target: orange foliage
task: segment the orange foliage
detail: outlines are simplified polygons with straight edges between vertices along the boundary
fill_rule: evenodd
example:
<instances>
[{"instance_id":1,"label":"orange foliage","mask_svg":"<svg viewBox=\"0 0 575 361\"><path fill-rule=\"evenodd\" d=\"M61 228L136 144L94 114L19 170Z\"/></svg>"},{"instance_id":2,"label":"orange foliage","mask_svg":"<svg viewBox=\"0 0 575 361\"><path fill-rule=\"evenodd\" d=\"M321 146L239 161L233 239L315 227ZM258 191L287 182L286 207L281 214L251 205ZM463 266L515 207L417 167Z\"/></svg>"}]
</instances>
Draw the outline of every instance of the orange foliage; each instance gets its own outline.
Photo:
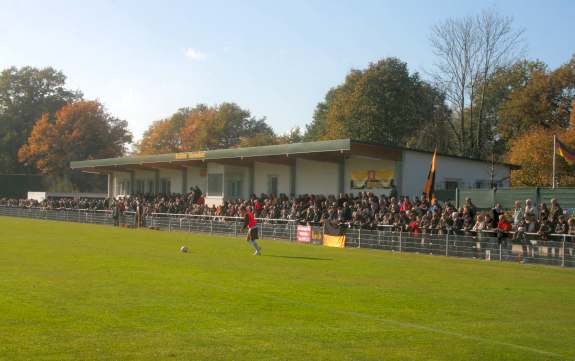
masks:
<instances>
[{"instance_id":1,"label":"orange foliage","mask_svg":"<svg viewBox=\"0 0 575 361\"><path fill-rule=\"evenodd\" d=\"M197 150L199 149L214 148L218 147L214 144L218 139L216 136L216 129L214 129L217 122L216 109L212 108L206 108L191 112L186 119L184 127L181 129L182 149L184 151Z\"/></svg>"},{"instance_id":2,"label":"orange foliage","mask_svg":"<svg viewBox=\"0 0 575 361\"><path fill-rule=\"evenodd\" d=\"M178 129L174 129L169 119L164 119L153 123L144 134L142 141L138 143L137 147L140 154L174 153L180 151L181 139Z\"/></svg>"},{"instance_id":3,"label":"orange foliage","mask_svg":"<svg viewBox=\"0 0 575 361\"><path fill-rule=\"evenodd\" d=\"M179 110L169 118L156 122L146 131L142 140L137 147L139 154L153 154L197 150L224 148L276 143L274 131L265 123L265 118L257 119L251 116L249 111L242 109L234 103L223 103L216 106L209 107L201 104L193 108L183 108Z\"/></svg>"},{"instance_id":4,"label":"orange foliage","mask_svg":"<svg viewBox=\"0 0 575 361\"><path fill-rule=\"evenodd\" d=\"M79 160L120 156L125 153L125 144L131 142L132 137L127 128L127 122L119 120L106 113L102 105L96 101L80 101L63 106L56 114L55 119L52 123L46 113L35 124L26 144L22 146L18 153L19 160L28 165L33 165L43 173L48 174L62 174L67 172L70 161Z\"/></svg>"},{"instance_id":5,"label":"orange foliage","mask_svg":"<svg viewBox=\"0 0 575 361\"><path fill-rule=\"evenodd\" d=\"M575 129L571 128L566 130L562 129L555 129L536 128L528 131L511 143L510 150L507 156L507 160L511 163L520 165L522 169L512 171L511 180L513 186L552 186L553 145L553 135L556 134L561 141L573 149L575 149ZM574 166L569 165L564 159L557 155L556 162L556 177L560 186L575 186Z\"/></svg>"}]
</instances>

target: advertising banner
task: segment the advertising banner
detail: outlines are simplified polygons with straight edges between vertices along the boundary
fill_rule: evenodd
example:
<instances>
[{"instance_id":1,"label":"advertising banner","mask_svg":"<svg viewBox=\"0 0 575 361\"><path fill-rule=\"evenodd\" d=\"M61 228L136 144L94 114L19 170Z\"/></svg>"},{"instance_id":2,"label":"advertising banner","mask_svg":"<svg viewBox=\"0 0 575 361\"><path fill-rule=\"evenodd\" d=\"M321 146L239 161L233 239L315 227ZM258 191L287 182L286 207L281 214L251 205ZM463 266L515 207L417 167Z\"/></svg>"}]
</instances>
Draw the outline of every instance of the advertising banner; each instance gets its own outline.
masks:
<instances>
[{"instance_id":1,"label":"advertising banner","mask_svg":"<svg viewBox=\"0 0 575 361\"><path fill-rule=\"evenodd\" d=\"M308 226L298 225L296 231L296 237L298 242L303 242L307 243L311 242L312 236L312 230L311 226Z\"/></svg>"},{"instance_id":2,"label":"advertising banner","mask_svg":"<svg viewBox=\"0 0 575 361\"><path fill-rule=\"evenodd\" d=\"M323 245L326 246L331 247L344 248L345 244L346 236L344 235L339 236L335 236L324 234L323 239Z\"/></svg>"},{"instance_id":3,"label":"advertising banner","mask_svg":"<svg viewBox=\"0 0 575 361\"><path fill-rule=\"evenodd\" d=\"M394 173L395 173L393 169L389 169L385 170L379 170L351 171L351 189L382 189L391 188L394 184Z\"/></svg>"}]
</instances>

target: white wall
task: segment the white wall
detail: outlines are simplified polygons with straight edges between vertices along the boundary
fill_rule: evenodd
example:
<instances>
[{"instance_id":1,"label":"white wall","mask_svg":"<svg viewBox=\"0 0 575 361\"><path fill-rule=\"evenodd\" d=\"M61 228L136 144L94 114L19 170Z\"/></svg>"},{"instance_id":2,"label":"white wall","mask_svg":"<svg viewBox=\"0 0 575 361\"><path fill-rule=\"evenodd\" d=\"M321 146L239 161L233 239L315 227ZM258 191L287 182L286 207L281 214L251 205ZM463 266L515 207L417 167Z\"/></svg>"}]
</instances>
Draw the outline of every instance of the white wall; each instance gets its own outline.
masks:
<instances>
[{"instance_id":1,"label":"white wall","mask_svg":"<svg viewBox=\"0 0 575 361\"><path fill-rule=\"evenodd\" d=\"M225 176L224 172L225 168L224 165L216 163L211 162L207 162L207 174L218 173L223 174L223 185L224 189L223 190L225 194ZM224 196L206 196L205 201L208 206L216 205L217 206L222 204ZM208 188L207 185L207 178L206 181L206 192Z\"/></svg>"},{"instance_id":2,"label":"white wall","mask_svg":"<svg viewBox=\"0 0 575 361\"><path fill-rule=\"evenodd\" d=\"M454 181L458 179L460 187L464 187L474 186L477 181L485 181L490 179L491 165L489 162L484 162L464 159L453 157L438 156L436 162L436 189L443 189L446 180ZM402 195L417 196L421 195L424 183L427 178L432 158L432 154L412 151L404 151L402 167L402 184L401 191ZM508 166L496 164L494 178L496 181L509 176L510 171ZM508 185L508 179L505 184Z\"/></svg>"},{"instance_id":3,"label":"white wall","mask_svg":"<svg viewBox=\"0 0 575 361\"><path fill-rule=\"evenodd\" d=\"M226 182L233 179L237 180L241 180L242 185L240 197L245 199L249 197L249 185L250 179L249 168L240 166L224 165L224 193L226 197L230 197L229 193L229 189L226 189Z\"/></svg>"},{"instance_id":4,"label":"white wall","mask_svg":"<svg viewBox=\"0 0 575 361\"><path fill-rule=\"evenodd\" d=\"M120 192L120 186L121 182L128 182L132 179L130 173L126 172L113 172L113 191L112 193L114 197L125 195Z\"/></svg>"},{"instance_id":5,"label":"white wall","mask_svg":"<svg viewBox=\"0 0 575 361\"><path fill-rule=\"evenodd\" d=\"M216 163L210 162L208 162L207 165L207 169L208 173L223 173L224 171L224 165Z\"/></svg>"},{"instance_id":6,"label":"white wall","mask_svg":"<svg viewBox=\"0 0 575 361\"><path fill-rule=\"evenodd\" d=\"M352 156L345 160L344 187L344 191L347 193L357 193L364 190L351 189L351 175L352 171L387 170L392 169L395 173L396 169L396 162L392 160L384 160L375 158L360 156ZM376 195L388 194L391 189L368 189L364 191L368 191ZM394 174L396 186L398 180L400 175Z\"/></svg>"},{"instance_id":7,"label":"white wall","mask_svg":"<svg viewBox=\"0 0 575 361\"><path fill-rule=\"evenodd\" d=\"M296 164L296 194L320 194L327 195L332 194L334 195L340 193L338 192L339 180L339 167L338 163L313 161L309 160L297 159Z\"/></svg>"},{"instance_id":8,"label":"white wall","mask_svg":"<svg viewBox=\"0 0 575 361\"><path fill-rule=\"evenodd\" d=\"M204 172L202 177L202 167L188 167L187 172L187 188L186 192L189 192L190 188L197 185L204 194L207 189L207 174L208 173Z\"/></svg>"},{"instance_id":9,"label":"white wall","mask_svg":"<svg viewBox=\"0 0 575 361\"><path fill-rule=\"evenodd\" d=\"M182 179L183 175L181 170L175 169L159 169L159 181L161 186L162 179L169 179L171 184L170 185L170 189L172 193L182 193ZM161 187L160 190L161 192Z\"/></svg>"},{"instance_id":10,"label":"white wall","mask_svg":"<svg viewBox=\"0 0 575 361\"><path fill-rule=\"evenodd\" d=\"M148 192L148 182L150 181L154 182L154 188L155 186L155 171L136 170L134 174L134 182L135 182L132 189L134 193L136 190L136 184L138 180L143 180L144 182L145 192Z\"/></svg>"},{"instance_id":11,"label":"white wall","mask_svg":"<svg viewBox=\"0 0 575 361\"><path fill-rule=\"evenodd\" d=\"M281 164L264 163L260 162L255 162L254 167L254 194L259 195L262 193L268 194L268 176L278 176L278 195L284 193L282 194L290 195L290 166Z\"/></svg>"}]
</instances>

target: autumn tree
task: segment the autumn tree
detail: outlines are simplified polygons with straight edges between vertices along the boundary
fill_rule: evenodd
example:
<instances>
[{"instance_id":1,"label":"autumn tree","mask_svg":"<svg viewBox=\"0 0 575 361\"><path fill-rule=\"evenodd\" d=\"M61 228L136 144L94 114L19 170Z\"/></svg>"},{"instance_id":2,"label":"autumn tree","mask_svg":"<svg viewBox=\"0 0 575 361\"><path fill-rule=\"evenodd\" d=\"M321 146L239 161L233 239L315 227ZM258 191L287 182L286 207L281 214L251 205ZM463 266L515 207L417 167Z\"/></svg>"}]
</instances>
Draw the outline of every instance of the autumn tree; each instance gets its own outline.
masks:
<instances>
[{"instance_id":1,"label":"autumn tree","mask_svg":"<svg viewBox=\"0 0 575 361\"><path fill-rule=\"evenodd\" d=\"M556 134L561 141L573 149L575 149L575 128L568 129L554 128L548 129L541 127L537 127L527 132L515 139L511 144L507 159L510 163L520 165L521 169L512 171L511 178L511 182L513 186L552 186L553 145L553 135ZM557 155L556 162L556 178L560 186L575 186L575 166L569 164L561 157Z\"/></svg>"},{"instance_id":2,"label":"autumn tree","mask_svg":"<svg viewBox=\"0 0 575 361\"><path fill-rule=\"evenodd\" d=\"M24 166L18 162L18 151L26 142L37 120L45 114L50 117L64 105L81 98L82 94L78 91L69 90L65 86L66 77L63 73L50 67L41 69L30 67L16 68L12 67L1 71L0 76L0 173L18 172L25 171Z\"/></svg>"},{"instance_id":3,"label":"autumn tree","mask_svg":"<svg viewBox=\"0 0 575 361\"><path fill-rule=\"evenodd\" d=\"M279 144L280 142L278 138L274 134L264 133L259 133L248 137L244 137L240 139L239 147L250 147L263 146Z\"/></svg>"},{"instance_id":4,"label":"autumn tree","mask_svg":"<svg viewBox=\"0 0 575 361\"><path fill-rule=\"evenodd\" d=\"M307 127L306 140L314 140L344 138L350 138L361 141L403 146L407 144L429 120L447 112L442 97L431 86L420 79L418 73L410 74L405 63L395 58L388 58L372 64L365 70L352 70L347 76L344 83L328 92L324 101L317 106L312 124Z\"/></svg>"},{"instance_id":5,"label":"autumn tree","mask_svg":"<svg viewBox=\"0 0 575 361\"><path fill-rule=\"evenodd\" d=\"M485 151L492 150L496 154L503 154L507 151L508 143L514 139L514 137L520 135L521 131L517 132L511 132L507 129L506 118L501 117L501 111L504 107L507 100L512 92L525 86L532 80L534 75L547 69L546 64L540 61L521 60L509 65L501 68L494 72L489 80L489 87L474 100L475 104L482 99L484 109L483 111L484 123L490 125L483 127L482 134L485 138L482 149ZM523 130L528 130L530 126L526 126Z\"/></svg>"},{"instance_id":6,"label":"autumn tree","mask_svg":"<svg viewBox=\"0 0 575 361\"><path fill-rule=\"evenodd\" d=\"M503 17L492 11L487 10L475 16L448 19L433 27L430 36L432 47L437 59L435 69L433 73L435 82L444 92L453 112L449 125L456 138L457 154L478 157L485 155L491 135L484 132L492 127L486 112L486 98L491 86L490 80L495 72L515 61L522 50L522 31L513 30L512 18Z\"/></svg>"},{"instance_id":7,"label":"autumn tree","mask_svg":"<svg viewBox=\"0 0 575 361\"><path fill-rule=\"evenodd\" d=\"M511 139L520 134L524 131L534 127L541 127L549 129L556 128L564 128L568 127L573 108L573 101L575 97L575 56L569 62L552 71L543 66L537 67L530 75L528 80L521 86L515 87L505 98L498 111L498 115L500 119L499 131L504 138Z\"/></svg>"},{"instance_id":8,"label":"autumn tree","mask_svg":"<svg viewBox=\"0 0 575 361\"><path fill-rule=\"evenodd\" d=\"M264 135L273 136L274 133L270 126L266 123L265 118L258 119L252 116L249 111L241 108L236 103L223 103L214 107L207 107L197 112L192 112L188 118L185 125L182 129L182 141L184 149L207 149L228 148L238 146L243 138L253 137L257 135Z\"/></svg>"},{"instance_id":9,"label":"autumn tree","mask_svg":"<svg viewBox=\"0 0 575 361\"><path fill-rule=\"evenodd\" d=\"M145 132L142 140L137 146L138 153L147 154L236 147L241 146L264 145L276 143L276 137L271 127L266 123L265 118L258 119L252 116L250 112L233 103L224 103L211 107L201 104L193 108L187 108L181 109L169 118L156 122Z\"/></svg>"},{"instance_id":10,"label":"autumn tree","mask_svg":"<svg viewBox=\"0 0 575 361\"><path fill-rule=\"evenodd\" d=\"M300 127L294 127L289 130L285 133L278 136L277 135L278 143L283 144L289 144L302 142L304 139L304 135L303 135Z\"/></svg>"},{"instance_id":11,"label":"autumn tree","mask_svg":"<svg viewBox=\"0 0 575 361\"><path fill-rule=\"evenodd\" d=\"M54 121L52 122L48 113L43 114L34 126L26 143L18 152L19 161L27 165L33 166L43 173L51 175L62 175L68 173L70 161L121 156L126 152L126 144L131 142L132 136L127 128L127 122L114 117L105 111L104 107L97 101L79 101L64 106L56 112Z\"/></svg>"},{"instance_id":12,"label":"autumn tree","mask_svg":"<svg viewBox=\"0 0 575 361\"><path fill-rule=\"evenodd\" d=\"M151 154L172 153L182 151L182 143L181 132L191 114L201 111L204 107L200 106L194 109L186 108L181 108L169 118L156 121L145 131L142 140L135 146L139 154Z\"/></svg>"}]
</instances>

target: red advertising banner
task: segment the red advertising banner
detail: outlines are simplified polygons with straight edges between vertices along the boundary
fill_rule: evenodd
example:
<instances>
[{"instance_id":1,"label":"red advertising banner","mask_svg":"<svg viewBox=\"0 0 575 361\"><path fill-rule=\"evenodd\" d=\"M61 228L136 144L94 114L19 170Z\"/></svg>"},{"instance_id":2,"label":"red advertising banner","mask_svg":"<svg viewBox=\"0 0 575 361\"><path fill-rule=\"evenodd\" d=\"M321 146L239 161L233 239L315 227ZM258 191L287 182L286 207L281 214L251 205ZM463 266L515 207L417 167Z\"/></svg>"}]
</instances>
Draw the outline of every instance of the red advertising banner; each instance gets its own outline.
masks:
<instances>
[{"instance_id":1,"label":"red advertising banner","mask_svg":"<svg viewBox=\"0 0 575 361\"><path fill-rule=\"evenodd\" d=\"M308 226L298 225L296 231L296 233L297 241L301 242L305 242L307 243L311 242L312 235L312 231L311 226Z\"/></svg>"}]
</instances>

